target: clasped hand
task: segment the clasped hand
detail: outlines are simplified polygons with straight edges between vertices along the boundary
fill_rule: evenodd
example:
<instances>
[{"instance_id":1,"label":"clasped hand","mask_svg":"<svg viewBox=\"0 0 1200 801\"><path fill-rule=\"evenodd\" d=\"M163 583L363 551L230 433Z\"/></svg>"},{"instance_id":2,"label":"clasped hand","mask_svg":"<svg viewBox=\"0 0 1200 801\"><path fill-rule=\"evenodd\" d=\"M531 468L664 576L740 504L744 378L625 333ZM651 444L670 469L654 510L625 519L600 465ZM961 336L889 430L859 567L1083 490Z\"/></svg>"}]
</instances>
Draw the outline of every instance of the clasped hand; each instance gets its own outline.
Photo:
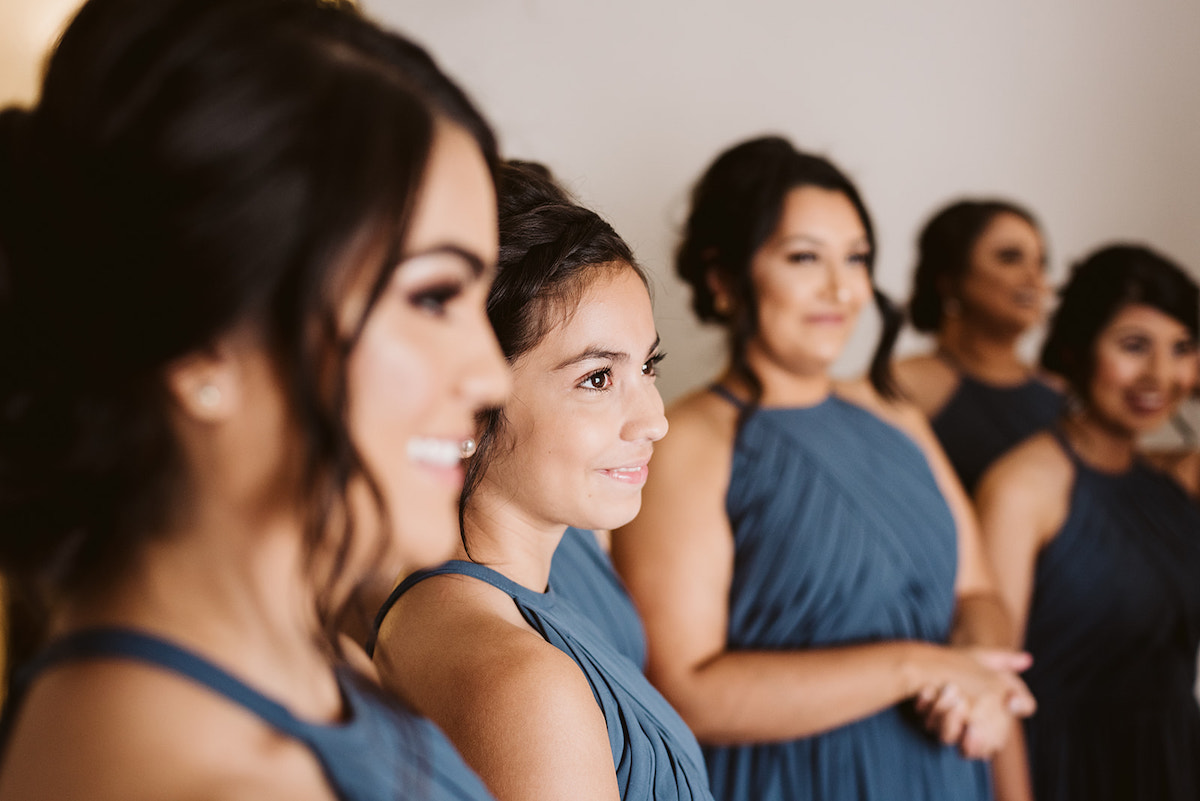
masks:
<instances>
[{"instance_id":1,"label":"clasped hand","mask_svg":"<svg viewBox=\"0 0 1200 801\"><path fill-rule=\"evenodd\" d=\"M1029 654L1005 650L971 647L946 649L951 652L950 679L939 685L928 684L915 696L915 706L927 729L946 744L956 744L964 756L975 759L990 759L1006 742L1015 720L1027 717L1036 710L1036 701L1018 674L1029 667L1032 661Z\"/></svg>"}]
</instances>

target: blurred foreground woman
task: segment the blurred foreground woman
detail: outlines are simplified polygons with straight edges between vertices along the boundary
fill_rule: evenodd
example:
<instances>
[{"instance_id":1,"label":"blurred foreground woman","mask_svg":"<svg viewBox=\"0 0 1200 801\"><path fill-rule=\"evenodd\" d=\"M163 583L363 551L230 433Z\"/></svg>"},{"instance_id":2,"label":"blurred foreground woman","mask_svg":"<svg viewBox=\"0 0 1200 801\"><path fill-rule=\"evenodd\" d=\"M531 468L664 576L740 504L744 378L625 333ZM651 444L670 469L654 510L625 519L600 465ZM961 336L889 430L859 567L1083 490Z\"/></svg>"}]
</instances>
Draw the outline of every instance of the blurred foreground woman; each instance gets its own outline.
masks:
<instances>
[{"instance_id":1,"label":"blurred foreground woman","mask_svg":"<svg viewBox=\"0 0 1200 801\"><path fill-rule=\"evenodd\" d=\"M478 799L487 793L434 726L389 702L342 659L333 634L359 585L444 559L455 543L455 503L462 479L458 446L480 408L502 402L509 378L482 310L496 254L492 137L464 97L417 46L375 28L351 11L317 0L91 0L73 21L49 64L41 99L32 111L6 110L0 119L0 552L6 575L46 601L49 645L18 679L6 708L0 799Z\"/></svg>"},{"instance_id":2,"label":"blurred foreground woman","mask_svg":"<svg viewBox=\"0 0 1200 801\"><path fill-rule=\"evenodd\" d=\"M1196 384L1199 291L1183 270L1147 248L1121 245L1098 250L1074 268L1042 353L1043 366L1066 377L1071 386L1071 410L1059 425L1026 441L995 464L981 482L977 499L987 548L998 573L1000 590L1018 622L1018 637L1035 658L1026 679L1039 700L1039 713L1026 723L1033 794L1039 801L1154 799L1177 801L1200 798L1200 708L1193 693L1200 633L1200 509L1178 484L1143 461L1136 451L1137 437L1163 424ZM1006 755L998 775L1005 800L1028 797L1028 779L1019 751Z\"/></svg>"}]
</instances>

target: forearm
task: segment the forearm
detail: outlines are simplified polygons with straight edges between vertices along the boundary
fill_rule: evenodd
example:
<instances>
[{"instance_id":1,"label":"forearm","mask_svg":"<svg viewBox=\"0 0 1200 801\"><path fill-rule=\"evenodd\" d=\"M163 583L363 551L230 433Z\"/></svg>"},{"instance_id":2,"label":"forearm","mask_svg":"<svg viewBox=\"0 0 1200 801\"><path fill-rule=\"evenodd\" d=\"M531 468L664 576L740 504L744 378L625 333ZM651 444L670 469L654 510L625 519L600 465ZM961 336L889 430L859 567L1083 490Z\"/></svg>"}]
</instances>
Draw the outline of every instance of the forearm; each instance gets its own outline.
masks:
<instances>
[{"instance_id":1,"label":"forearm","mask_svg":"<svg viewBox=\"0 0 1200 801\"><path fill-rule=\"evenodd\" d=\"M906 641L801 651L728 651L672 679L657 682L701 741L711 744L778 741L811 736L864 718L916 694L927 678L926 651L936 646Z\"/></svg>"},{"instance_id":2,"label":"forearm","mask_svg":"<svg viewBox=\"0 0 1200 801\"><path fill-rule=\"evenodd\" d=\"M1033 794L1025 745L1024 733L1019 723L1006 743L996 755L992 762L993 785L996 801L1033 801Z\"/></svg>"}]
</instances>

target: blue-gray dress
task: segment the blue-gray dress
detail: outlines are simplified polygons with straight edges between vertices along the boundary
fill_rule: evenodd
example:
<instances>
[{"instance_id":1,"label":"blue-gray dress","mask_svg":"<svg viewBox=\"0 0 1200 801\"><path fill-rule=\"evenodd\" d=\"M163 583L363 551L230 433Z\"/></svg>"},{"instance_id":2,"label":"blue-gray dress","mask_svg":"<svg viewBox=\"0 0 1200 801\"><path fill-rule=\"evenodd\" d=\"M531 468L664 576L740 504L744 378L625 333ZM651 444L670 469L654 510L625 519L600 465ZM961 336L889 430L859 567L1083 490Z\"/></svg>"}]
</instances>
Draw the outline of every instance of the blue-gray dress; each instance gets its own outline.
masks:
<instances>
[{"instance_id":1,"label":"blue-gray dress","mask_svg":"<svg viewBox=\"0 0 1200 801\"><path fill-rule=\"evenodd\" d=\"M1037 558L1025 643L1035 660L1025 679L1040 704L1037 713L1025 723L1037 801L1147 799L1178 801L1200 799L1200 710L1193 692L1200 635L1200 509L1169 477L1139 462L1121 474L1102 473L1083 463L1060 437L1060 443L1072 460L1075 473L1067 521Z\"/></svg>"},{"instance_id":2,"label":"blue-gray dress","mask_svg":"<svg viewBox=\"0 0 1200 801\"><path fill-rule=\"evenodd\" d=\"M465 575L492 585L509 595L527 623L547 641L571 657L578 664L590 686L606 721L619 790L624 801L712 801L699 745L685 723L629 659L622 655L601 630L573 605L558 598L553 585L544 594L530 590L486 566L466 561L450 561L438 567L411 574L394 590L376 620L381 621L391 607L410 587L433 576L444 574Z\"/></svg>"},{"instance_id":3,"label":"blue-gray dress","mask_svg":"<svg viewBox=\"0 0 1200 801\"><path fill-rule=\"evenodd\" d=\"M728 650L801 650L898 640L947 641L955 604L956 524L921 450L907 435L855 404L831 396L811 408L760 408L745 422L736 439L726 504L735 544L727 639ZM718 801L842 801L984 799L991 797L986 765L964 759L953 746L943 746L928 734L905 703L822 734L790 741L705 748L712 790ZM717 393L736 403L731 395L716 387Z\"/></svg>"},{"instance_id":4,"label":"blue-gray dress","mask_svg":"<svg viewBox=\"0 0 1200 801\"><path fill-rule=\"evenodd\" d=\"M622 582L615 572L608 554L602 549L593 532L569 527L554 554L549 581L557 597L571 603L600 628L621 653L641 669L645 667L646 649L644 628L636 610Z\"/></svg>"}]
</instances>

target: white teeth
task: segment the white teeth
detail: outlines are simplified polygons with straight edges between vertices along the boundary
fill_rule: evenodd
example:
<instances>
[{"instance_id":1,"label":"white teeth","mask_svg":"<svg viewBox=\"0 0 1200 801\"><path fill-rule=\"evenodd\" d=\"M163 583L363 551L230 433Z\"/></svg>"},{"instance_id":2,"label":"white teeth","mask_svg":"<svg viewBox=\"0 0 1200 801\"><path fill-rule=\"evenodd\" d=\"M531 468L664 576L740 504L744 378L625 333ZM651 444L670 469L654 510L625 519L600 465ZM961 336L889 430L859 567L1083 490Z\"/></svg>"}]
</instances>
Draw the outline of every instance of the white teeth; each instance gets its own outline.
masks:
<instances>
[{"instance_id":1,"label":"white teeth","mask_svg":"<svg viewBox=\"0 0 1200 801\"><path fill-rule=\"evenodd\" d=\"M406 449L408 458L413 461L439 467L453 467L461 461L462 455L461 449L462 445L459 441L421 437L414 437L409 440Z\"/></svg>"},{"instance_id":2,"label":"white teeth","mask_svg":"<svg viewBox=\"0 0 1200 801\"><path fill-rule=\"evenodd\" d=\"M629 473L641 471L641 467L627 467L623 468L613 468L611 472L618 472Z\"/></svg>"}]
</instances>

